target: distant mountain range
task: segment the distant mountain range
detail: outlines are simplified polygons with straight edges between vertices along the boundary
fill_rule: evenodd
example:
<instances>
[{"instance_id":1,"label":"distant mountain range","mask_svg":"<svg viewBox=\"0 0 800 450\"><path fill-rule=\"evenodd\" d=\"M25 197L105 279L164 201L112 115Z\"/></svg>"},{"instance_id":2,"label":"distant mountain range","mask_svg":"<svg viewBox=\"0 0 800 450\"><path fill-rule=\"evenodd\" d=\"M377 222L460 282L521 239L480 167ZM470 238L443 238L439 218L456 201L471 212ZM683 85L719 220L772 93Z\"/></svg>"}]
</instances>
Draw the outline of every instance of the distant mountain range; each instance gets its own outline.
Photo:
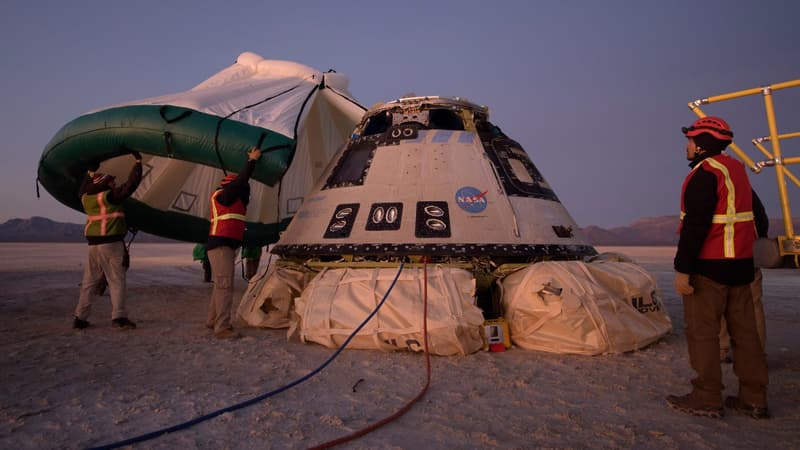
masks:
<instances>
[{"instance_id":1,"label":"distant mountain range","mask_svg":"<svg viewBox=\"0 0 800 450\"><path fill-rule=\"evenodd\" d=\"M679 223L679 216L663 216L657 217L640 219L627 226L616 227L607 229L592 225L582 228L587 240L594 245L599 246L672 246L677 245L678 239L677 231Z\"/></svg>"},{"instance_id":2,"label":"distant mountain range","mask_svg":"<svg viewBox=\"0 0 800 450\"><path fill-rule=\"evenodd\" d=\"M627 226L617 227L606 229L595 226L589 226L582 229L586 236L588 241L597 246L675 246L678 242L678 236L677 232L680 220L678 216L662 216L640 219ZM784 235L784 225L782 219L770 218L769 237ZM800 218L793 218L793 227L795 231L800 231Z\"/></svg>"},{"instance_id":3,"label":"distant mountain range","mask_svg":"<svg viewBox=\"0 0 800 450\"><path fill-rule=\"evenodd\" d=\"M0 242L86 242L84 235L84 224L58 222L42 217L32 217L28 219L12 219L0 225ZM135 242L176 242L174 241L142 232L137 234Z\"/></svg>"},{"instance_id":4,"label":"distant mountain range","mask_svg":"<svg viewBox=\"0 0 800 450\"><path fill-rule=\"evenodd\" d=\"M606 229L591 225L582 229L590 244L598 246L675 246L678 239L677 231L679 220L679 216L662 216L636 220L631 225ZM84 224L58 222L42 217L33 217L28 219L12 219L0 225L0 242L86 242L83 233ZM136 242L175 242L175 241L144 233L139 233L136 238ZM784 227L781 219L770 219L770 237L783 234ZM793 223L794 231L800 231L800 218L794 218Z\"/></svg>"}]
</instances>

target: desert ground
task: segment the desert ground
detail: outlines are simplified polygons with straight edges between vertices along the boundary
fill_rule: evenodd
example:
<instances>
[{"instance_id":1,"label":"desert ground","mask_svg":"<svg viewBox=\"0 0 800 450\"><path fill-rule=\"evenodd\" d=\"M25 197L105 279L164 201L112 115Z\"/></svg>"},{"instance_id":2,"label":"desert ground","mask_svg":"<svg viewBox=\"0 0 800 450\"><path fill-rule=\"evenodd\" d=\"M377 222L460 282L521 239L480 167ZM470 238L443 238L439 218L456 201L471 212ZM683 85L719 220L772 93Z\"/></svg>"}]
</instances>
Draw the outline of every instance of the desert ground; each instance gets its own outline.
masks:
<instances>
[{"instance_id":1,"label":"desert ground","mask_svg":"<svg viewBox=\"0 0 800 450\"><path fill-rule=\"evenodd\" d=\"M84 244L1 243L0 248L0 448L82 448L108 445L170 427L262 395L309 375L333 355L336 350L287 338L285 330L238 327L245 337L231 341L216 340L203 325L212 285L202 281L201 266L191 258L192 244L134 244L128 280L128 309L139 328L125 332L111 328L108 296L95 300L88 330L76 331L71 328L86 251ZM774 418L762 422L730 413L721 419L701 418L677 412L666 406L665 395L686 393L693 373L688 364L681 301L672 288L672 247L599 247L600 251L627 254L656 276L674 331L656 343L635 352L590 357L529 351L514 347L503 353L481 351L467 356L431 357L431 380L426 394L402 417L360 438L338 447L351 449L602 448L673 449L800 449L800 270L764 270L764 302L767 320L767 358L770 371L769 402ZM426 357L421 353L345 350L314 376L274 396L184 429L136 444L133 448L202 448L257 449L309 448L354 432L396 412L419 393L426 382ZM726 394L736 394L737 384L730 364L723 365ZM237 303L248 283L241 278L236 280Z\"/></svg>"}]
</instances>

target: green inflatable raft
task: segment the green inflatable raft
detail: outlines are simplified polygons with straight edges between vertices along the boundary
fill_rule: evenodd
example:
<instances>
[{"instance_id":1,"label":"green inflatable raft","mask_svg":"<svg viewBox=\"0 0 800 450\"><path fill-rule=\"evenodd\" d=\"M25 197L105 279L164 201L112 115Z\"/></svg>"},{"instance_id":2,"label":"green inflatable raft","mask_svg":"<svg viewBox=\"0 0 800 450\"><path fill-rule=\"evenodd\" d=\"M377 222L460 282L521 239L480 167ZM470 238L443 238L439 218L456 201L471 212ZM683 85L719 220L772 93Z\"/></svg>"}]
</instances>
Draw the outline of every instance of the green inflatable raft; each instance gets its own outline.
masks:
<instances>
[{"instance_id":1,"label":"green inflatable raft","mask_svg":"<svg viewBox=\"0 0 800 450\"><path fill-rule=\"evenodd\" d=\"M221 169L226 172L238 172L245 162L248 150L257 145L263 152L251 178L269 186L275 186L287 171L295 152L296 140L264 128L182 107L167 105L135 105L107 109L81 116L63 126L47 144L40 159L37 177L42 186L60 202L78 211L83 211L78 194L80 184L90 166L135 151L143 154L178 160ZM140 230L172 239L190 242L203 242L208 234L209 219L180 211L159 209L130 197L125 204L129 226ZM279 232L285 228L289 219L272 223L248 222L244 242L248 245L264 245L277 241Z\"/></svg>"}]
</instances>

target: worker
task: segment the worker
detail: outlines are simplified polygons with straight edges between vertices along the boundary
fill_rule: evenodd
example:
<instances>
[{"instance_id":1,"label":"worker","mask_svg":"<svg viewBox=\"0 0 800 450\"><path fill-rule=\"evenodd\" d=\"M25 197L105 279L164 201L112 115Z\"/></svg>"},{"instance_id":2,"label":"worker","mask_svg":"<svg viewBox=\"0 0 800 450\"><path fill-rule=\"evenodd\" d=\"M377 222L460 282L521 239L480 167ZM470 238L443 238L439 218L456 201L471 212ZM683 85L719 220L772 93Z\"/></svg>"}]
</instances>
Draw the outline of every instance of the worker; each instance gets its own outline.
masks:
<instances>
[{"instance_id":1,"label":"worker","mask_svg":"<svg viewBox=\"0 0 800 450\"><path fill-rule=\"evenodd\" d=\"M685 327L690 364L697 375L691 382L694 389L684 396L667 396L667 403L675 409L692 414L720 418L724 413L722 397L722 374L719 356L719 337L721 318L725 317L728 330L734 341L734 371L739 381L738 395L726 397L725 407L758 419L770 417L767 400L768 371L757 331L750 283L754 280L753 246L756 235L752 202L752 189L743 164L722 152L732 142L733 132L722 118L705 116L682 130L687 139L686 156L691 168L682 185L680 235L674 263L676 289L683 299Z\"/></svg>"},{"instance_id":2,"label":"worker","mask_svg":"<svg viewBox=\"0 0 800 450\"><path fill-rule=\"evenodd\" d=\"M85 267L80 290L80 295L73 322L73 329L84 329L90 326L88 319L93 298L96 294L97 286L104 278L108 284L112 307L112 326L121 329L134 329L137 325L128 318L125 295L126 285L126 257L127 253L124 242L128 229L122 202L133 194L141 181L142 175L141 155L136 151L132 151L135 162L125 183L117 187L114 176L96 172L98 164L93 165L86 175L79 189L79 195L87 216L84 233L88 243L88 262Z\"/></svg>"},{"instance_id":3,"label":"worker","mask_svg":"<svg viewBox=\"0 0 800 450\"><path fill-rule=\"evenodd\" d=\"M215 336L220 339L234 339L241 336L232 327L231 319L234 281L234 268L237 249L242 245L244 235L246 210L250 197L249 179L261 154L261 150L255 147L249 151L246 163L238 175L226 175L211 196L211 211L209 237L206 242L206 249L211 266L214 285L210 302L206 326L213 330Z\"/></svg>"}]
</instances>

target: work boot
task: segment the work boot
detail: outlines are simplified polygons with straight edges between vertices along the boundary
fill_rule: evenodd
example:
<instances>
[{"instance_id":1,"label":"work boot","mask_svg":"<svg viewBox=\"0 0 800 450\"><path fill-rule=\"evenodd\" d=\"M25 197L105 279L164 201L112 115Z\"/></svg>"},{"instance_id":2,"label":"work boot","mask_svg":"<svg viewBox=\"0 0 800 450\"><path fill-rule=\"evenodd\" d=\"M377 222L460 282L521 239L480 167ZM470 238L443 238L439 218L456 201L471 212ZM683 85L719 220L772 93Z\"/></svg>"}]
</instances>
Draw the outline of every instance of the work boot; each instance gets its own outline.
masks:
<instances>
[{"instance_id":1,"label":"work boot","mask_svg":"<svg viewBox=\"0 0 800 450\"><path fill-rule=\"evenodd\" d=\"M725 406L730 409L731 409L740 414L748 416L757 419L767 419L771 418L771 414L767 406L759 407L760 406L750 405L745 403L735 396L728 396L725 400Z\"/></svg>"},{"instance_id":2,"label":"work boot","mask_svg":"<svg viewBox=\"0 0 800 450\"><path fill-rule=\"evenodd\" d=\"M232 329L225 329L218 332L213 333L217 339L232 340L240 338L241 336L239 333Z\"/></svg>"},{"instance_id":3,"label":"work boot","mask_svg":"<svg viewBox=\"0 0 800 450\"><path fill-rule=\"evenodd\" d=\"M666 399L670 407L679 411L694 415L715 418L721 418L724 414L724 410L722 406L713 406L699 400L692 393L681 396L669 395Z\"/></svg>"},{"instance_id":4,"label":"work boot","mask_svg":"<svg viewBox=\"0 0 800 450\"><path fill-rule=\"evenodd\" d=\"M122 329L136 329L136 324L128 319L124 317L120 318L112 319L112 327Z\"/></svg>"},{"instance_id":5,"label":"work boot","mask_svg":"<svg viewBox=\"0 0 800 450\"><path fill-rule=\"evenodd\" d=\"M90 326L90 322L80 319L77 317L75 317L73 323L73 329L81 330L86 328Z\"/></svg>"}]
</instances>

